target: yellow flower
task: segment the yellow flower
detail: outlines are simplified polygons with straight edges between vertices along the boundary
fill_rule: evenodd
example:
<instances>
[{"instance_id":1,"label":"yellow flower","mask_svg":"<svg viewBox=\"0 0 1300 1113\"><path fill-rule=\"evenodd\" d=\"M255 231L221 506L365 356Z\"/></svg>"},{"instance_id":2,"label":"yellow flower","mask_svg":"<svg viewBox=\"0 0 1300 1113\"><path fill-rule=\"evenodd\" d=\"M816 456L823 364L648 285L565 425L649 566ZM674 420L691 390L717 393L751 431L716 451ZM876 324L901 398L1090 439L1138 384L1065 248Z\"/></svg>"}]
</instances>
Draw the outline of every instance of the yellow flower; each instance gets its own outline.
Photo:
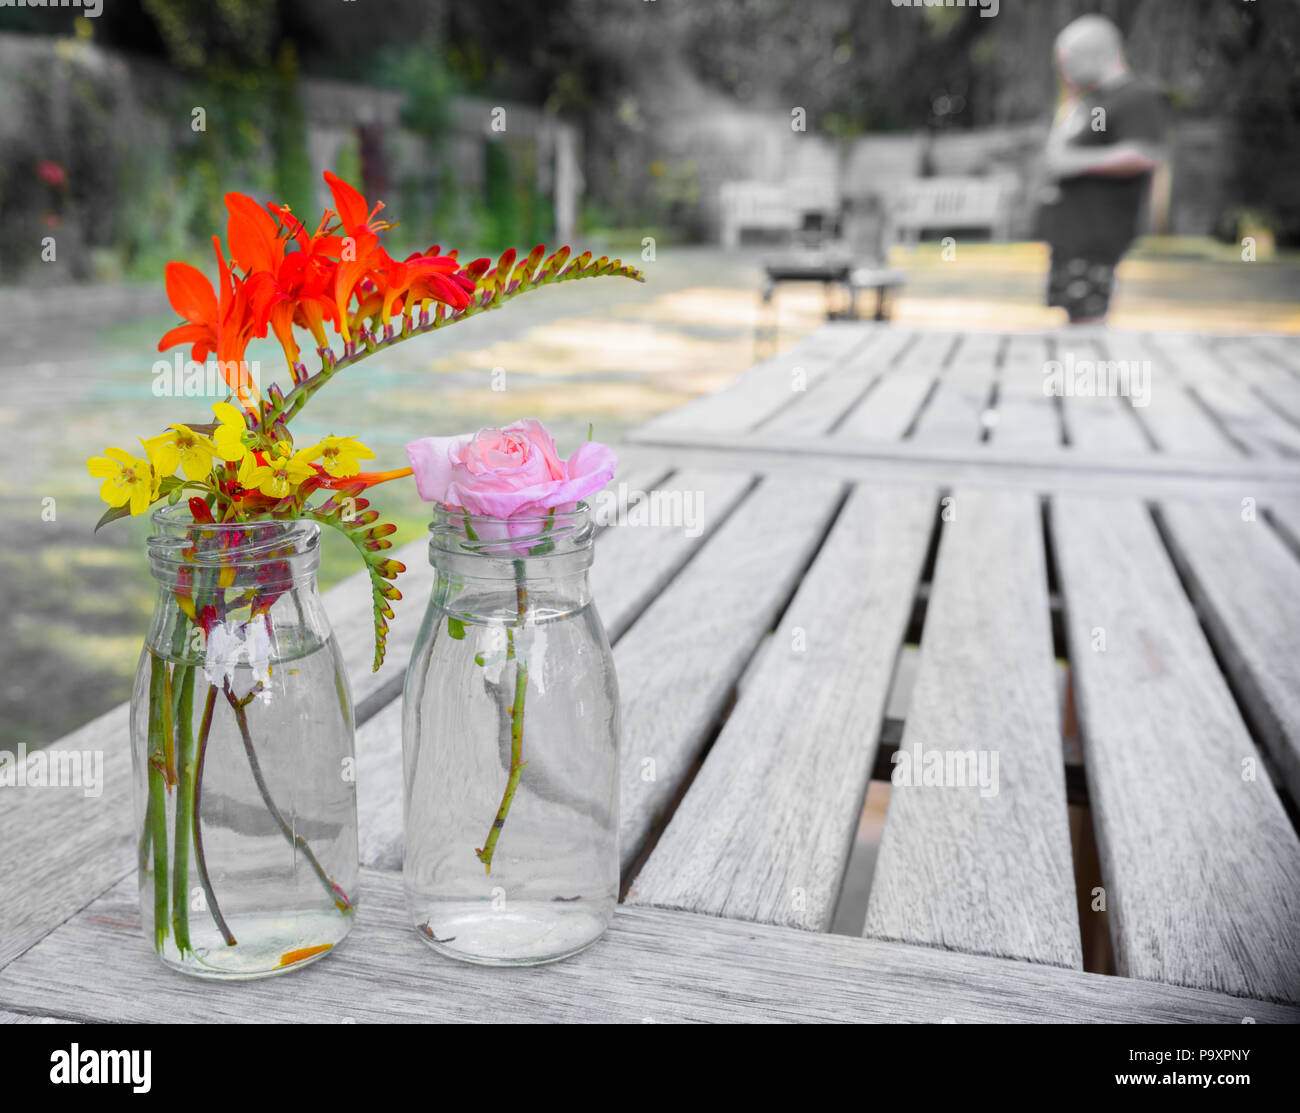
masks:
<instances>
[{"instance_id":1,"label":"yellow flower","mask_svg":"<svg viewBox=\"0 0 1300 1113\"><path fill-rule=\"evenodd\" d=\"M353 436L340 437L326 436L315 446L301 451L298 455L308 460L322 459L321 465L328 475L335 478L347 478L357 475L360 470L360 459L375 459L375 453Z\"/></svg>"},{"instance_id":2,"label":"yellow flower","mask_svg":"<svg viewBox=\"0 0 1300 1113\"><path fill-rule=\"evenodd\" d=\"M271 452L267 453L267 463L259 465L251 454L245 457L240 466L238 478L238 484L246 489L256 489L265 496L280 499L289 495L293 489L316 473L302 453L293 453L291 444L286 441L279 441Z\"/></svg>"},{"instance_id":3,"label":"yellow flower","mask_svg":"<svg viewBox=\"0 0 1300 1113\"><path fill-rule=\"evenodd\" d=\"M243 412L227 401L213 404L213 410L219 422L213 436L215 454L227 461L240 461L244 459L249 450L244 441L244 436L248 429Z\"/></svg>"},{"instance_id":4,"label":"yellow flower","mask_svg":"<svg viewBox=\"0 0 1300 1113\"><path fill-rule=\"evenodd\" d=\"M131 515L136 516L146 511L156 494L158 482L147 458L136 458L121 448L109 447L104 457L91 458L86 463L90 476L104 479L99 496L111 507L119 507L129 502Z\"/></svg>"},{"instance_id":5,"label":"yellow flower","mask_svg":"<svg viewBox=\"0 0 1300 1113\"><path fill-rule=\"evenodd\" d=\"M187 478L191 480L202 480L211 470L213 456L217 454L217 447L211 439L196 433L183 424L172 424L169 432L141 441L158 477L174 475L178 466L182 467Z\"/></svg>"}]
</instances>

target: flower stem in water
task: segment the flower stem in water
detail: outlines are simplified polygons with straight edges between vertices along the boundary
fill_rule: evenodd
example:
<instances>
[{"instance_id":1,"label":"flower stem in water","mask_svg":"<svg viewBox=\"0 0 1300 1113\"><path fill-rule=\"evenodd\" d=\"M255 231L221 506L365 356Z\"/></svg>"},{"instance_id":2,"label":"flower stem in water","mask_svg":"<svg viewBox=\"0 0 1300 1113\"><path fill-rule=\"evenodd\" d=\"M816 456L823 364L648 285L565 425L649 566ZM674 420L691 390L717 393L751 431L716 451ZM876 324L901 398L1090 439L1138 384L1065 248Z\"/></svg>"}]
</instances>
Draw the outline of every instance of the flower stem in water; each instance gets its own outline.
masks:
<instances>
[{"instance_id":1,"label":"flower stem in water","mask_svg":"<svg viewBox=\"0 0 1300 1113\"><path fill-rule=\"evenodd\" d=\"M165 755L168 745L163 733L170 724L170 713L167 707L168 691L166 660L150 652L150 681L148 726L149 742L147 770L153 865L154 905L154 934L156 948L161 954L168 931L168 893Z\"/></svg>"},{"instance_id":2,"label":"flower stem in water","mask_svg":"<svg viewBox=\"0 0 1300 1113\"><path fill-rule=\"evenodd\" d=\"M485 873L490 874L495 848L514 799L525 762L521 761L524 718L524 708L527 685L527 663L518 656L512 631L507 630L508 647L507 658L515 660L515 692L510 710L511 726L511 760L506 788L493 823L483 847L476 850L476 855L485 866ZM527 616L528 604L523 560L515 560L517 610L521 627Z\"/></svg>"},{"instance_id":3,"label":"flower stem in water","mask_svg":"<svg viewBox=\"0 0 1300 1113\"><path fill-rule=\"evenodd\" d=\"M208 908L227 945L236 946L236 940L224 919L212 888L203 847L201 824L202 780L210 731L215 708L216 688L209 684L200 725L195 764L192 823L196 865Z\"/></svg>"},{"instance_id":4,"label":"flower stem in water","mask_svg":"<svg viewBox=\"0 0 1300 1113\"><path fill-rule=\"evenodd\" d=\"M192 814L195 785L193 714L194 667L180 664L177 669L181 677L175 719L179 728L179 743L176 754L178 783L174 835L172 897L172 921L175 940L182 955L191 950L188 913L189 881L189 849L191 841Z\"/></svg>"},{"instance_id":5,"label":"flower stem in water","mask_svg":"<svg viewBox=\"0 0 1300 1113\"><path fill-rule=\"evenodd\" d=\"M266 807L281 829L287 840L304 855L338 908L345 913L353 911L353 906L345 891L331 879L304 838L296 833L275 804L265 780L253 746L244 703L234 695L227 682L224 692L227 700L233 710L253 777Z\"/></svg>"}]
</instances>

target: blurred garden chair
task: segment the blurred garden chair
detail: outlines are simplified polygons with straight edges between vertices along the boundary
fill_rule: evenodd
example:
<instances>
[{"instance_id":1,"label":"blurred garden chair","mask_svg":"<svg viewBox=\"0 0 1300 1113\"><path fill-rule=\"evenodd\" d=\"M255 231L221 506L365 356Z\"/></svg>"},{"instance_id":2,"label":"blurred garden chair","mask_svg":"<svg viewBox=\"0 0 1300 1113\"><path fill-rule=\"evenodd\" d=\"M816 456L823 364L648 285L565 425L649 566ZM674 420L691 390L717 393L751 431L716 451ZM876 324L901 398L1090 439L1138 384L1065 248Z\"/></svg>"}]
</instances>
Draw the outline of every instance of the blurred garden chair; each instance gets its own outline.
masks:
<instances>
[{"instance_id":1,"label":"blurred garden chair","mask_svg":"<svg viewBox=\"0 0 1300 1113\"><path fill-rule=\"evenodd\" d=\"M780 284L795 282L821 282L826 298L828 320L861 320L859 302L862 291L875 291L873 320L889 320L891 297L906 281L902 271L888 267L890 223L882 197L873 193L845 199L829 227L806 213L794 246L764 259L756 347L762 353L775 341L777 326L776 295ZM839 289L846 295L837 304L832 299Z\"/></svg>"}]
</instances>

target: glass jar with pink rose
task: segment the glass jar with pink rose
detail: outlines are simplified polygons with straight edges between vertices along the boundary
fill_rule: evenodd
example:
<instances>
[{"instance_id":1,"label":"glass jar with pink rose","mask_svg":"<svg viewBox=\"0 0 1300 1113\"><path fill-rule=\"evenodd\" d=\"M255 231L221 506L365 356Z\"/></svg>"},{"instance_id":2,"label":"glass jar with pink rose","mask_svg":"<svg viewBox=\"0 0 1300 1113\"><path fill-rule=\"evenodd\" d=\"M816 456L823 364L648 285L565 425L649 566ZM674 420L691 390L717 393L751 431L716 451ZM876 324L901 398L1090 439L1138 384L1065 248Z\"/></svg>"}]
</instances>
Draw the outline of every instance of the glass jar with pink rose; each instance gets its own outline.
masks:
<instances>
[{"instance_id":1,"label":"glass jar with pink rose","mask_svg":"<svg viewBox=\"0 0 1300 1113\"><path fill-rule=\"evenodd\" d=\"M584 497L602 488L613 474L614 453L589 441L563 461L541 423L527 421L465 437L424 439L407 446L420 495L436 504L430 531L430 558L437 576L409 667L404 698L405 843L404 882L412 923L430 946L449 957L493 965L535 964L564 958L596 942L613 916L618 897L619 703L612 654L588 584L595 530Z\"/></svg>"}]
</instances>

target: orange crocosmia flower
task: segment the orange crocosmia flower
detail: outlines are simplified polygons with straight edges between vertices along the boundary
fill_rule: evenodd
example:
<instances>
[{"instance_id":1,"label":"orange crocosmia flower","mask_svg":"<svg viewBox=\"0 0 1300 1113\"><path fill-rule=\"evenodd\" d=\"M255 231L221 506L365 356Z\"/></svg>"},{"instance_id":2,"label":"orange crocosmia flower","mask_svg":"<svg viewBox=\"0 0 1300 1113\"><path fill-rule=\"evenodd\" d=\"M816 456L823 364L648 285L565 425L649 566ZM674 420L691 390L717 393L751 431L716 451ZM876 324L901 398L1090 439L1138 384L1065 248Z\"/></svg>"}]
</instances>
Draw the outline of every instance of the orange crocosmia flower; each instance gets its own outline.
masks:
<instances>
[{"instance_id":1,"label":"orange crocosmia flower","mask_svg":"<svg viewBox=\"0 0 1300 1113\"><path fill-rule=\"evenodd\" d=\"M411 284L410 295L412 301L441 301L458 310L467 307L472 299L476 284L474 278L462 268L454 250L449 256L439 256L437 246L433 246L421 257L434 265L424 268ZM417 257L412 255L408 262Z\"/></svg>"},{"instance_id":2,"label":"orange crocosmia flower","mask_svg":"<svg viewBox=\"0 0 1300 1113\"><path fill-rule=\"evenodd\" d=\"M380 310L382 324L389 324L393 311L401 309L408 297L413 301L433 300L447 304L457 310L465 308L469 303L474 287L473 281L458 274L459 264L455 257L416 253L401 262L393 260L381 246L375 254L382 277L383 298Z\"/></svg>"},{"instance_id":3,"label":"orange crocosmia flower","mask_svg":"<svg viewBox=\"0 0 1300 1113\"><path fill-rule=\"evenodd\" d=\"M173 308L188 323L169 330L159 341L157 350L162 351L180 344L191 343L191 359L203 363L210 352L216 348L219 313L218 301L210 281L196 268L179 260L166 263L165 276L167 296Z\"/></svg>"},{"instance_id":4,"label":"orange crocosmia flower","mask_svg":"<svg viewBox=\"0 0 1300 1113\"><path fill-rule=\"evenodd\" d=\"M228 211L227 240L234 262L248 272L246 287L252 315L261 336L270 325L291 365L299 361L300 351L293 334L293 324L310 329L319 347L328 345L322 322L337 317L332 294L334 262L325 252L337 241L337 237L309 236L285 206L278 210L284 218L292 219L298 234L283 231L275 218L250 197L233 191L225 196ZM292 237L298 250L285 250Z\"/></svg>"},{"instance_id":5,"label":"orange crocosmia flower","mask_svg":"<svg viewBox=\"0 0 1300 1113\"><path fill-rule=\"evenodd\" d=\"M244 354L252 336L264 336L252 314L243 282L232 273L223 256L219 242L215 236L213 242L217 258L220 287L217 293L203 274L193 267L180 261L170 261L165 268L167 294L173 307L188 323L168 331L159 341L159 351L184 343L192 344L191 358L202 363L215 350L221 373L232 390L244 403L257 396L256 388L244 372Z\"/></svg>"},{"instance_id":6,"label":"orange crocosmia flower","mask_svg":"<svg viewBox=\"0 0 1300 1113\"><path fill-rule=\"evenodd\" d=\"M347 235L355 235L357 230L362 229L374 233L388 227L387 223L376 220L377 215L384 207L382 202L378 202L372 209L362 194L348 183L331 172L325 171L324 177L335 203L335 211Z\"/></svg>"},{"instance_id":7,"label":"orange crocosmia flower","mask_svg":"<svg viewBox=\"0 0 1300 1113\"><path fill-rule=\"evenodd\" d=\"M376 255L381 249L376 232L388 226L376 219L382 203L370 210L363 194L329 171L323 175L335 202L335 210L345 234L340 240L339 262L334 275L333 298L339 331L345 341L351 340L347 310L348 305L364 279L371 277L377 263Z\"/></svg>"},{"instance_id":8,"label":"orange crocosmia flower","mask_svg":"<svg viewBox=\"0 0 1300 1113\"><path fill-rule=\"evenodd\" d=\"M338 316L333 299L334 277L343 246L341 237L327 231L332 216L327 212L313 234L308 234L305 225L292 214L287 205L269 208L290 228L290 234L298 243L299 253L286 256L286 264L290 269L287 281L300 283L299 289L305 296L299 300L294 323L308 329L320 347L327 347L329 342L322 325L328 320L338 328Z\"/></svg>"},{"instance_id":9,"label":"orange crocosmia flower","mask_svg":"<svg viewBox=\"0 0 1300 1113\"><path fill-rule=\"evenodd\" d=\"M232 262L248 274L260 272L275 272L284 257L286 238L272 216L251 197L234 191L225 194L224 200L228 211L227 232L226 239Z\"/></svg>"},{"instance_id":10,"label":"orange crocosmia flower","mask_svg":"<svg viewBox=\"0 0 1300 1113\"><path fill-rule=\"evenodd\" d=\"M246 348L253 336L266 336L266 327L258 325L248 299L245 283L236 276L223 258L218 239L214 236L213 241L219 264L222 281L220 293L220 325L218 331L217 353L222 373L231 389L246 404L249 400L249 385L253 387L251 394L257 396L256 388L243 373Z\"/></svg>"},{"instance_id":11,"label":"orange crocosmia flower","mask_svg":"<svg viewBox=\"0 0 1300 1113\"><path fill-rule=\"evenodd\" d=\"M334 307L338 316L337 325L345 340L350 339L348 307L355 296L359 304L352 320L362 320L377 315L384 326L389 325L394 314L417 302L438 301L458 311L468 306L475 287L474 279L464 273L455 255L440 256L436 247L424 253L417 252L398 262L380 244L376 233L389 226L376 218L383 204L371 208L362 193L328 171L324 176L333 196L336 211L346 237L340 240L340 260L334 275Z\"/></svg>"}]
</instances>

